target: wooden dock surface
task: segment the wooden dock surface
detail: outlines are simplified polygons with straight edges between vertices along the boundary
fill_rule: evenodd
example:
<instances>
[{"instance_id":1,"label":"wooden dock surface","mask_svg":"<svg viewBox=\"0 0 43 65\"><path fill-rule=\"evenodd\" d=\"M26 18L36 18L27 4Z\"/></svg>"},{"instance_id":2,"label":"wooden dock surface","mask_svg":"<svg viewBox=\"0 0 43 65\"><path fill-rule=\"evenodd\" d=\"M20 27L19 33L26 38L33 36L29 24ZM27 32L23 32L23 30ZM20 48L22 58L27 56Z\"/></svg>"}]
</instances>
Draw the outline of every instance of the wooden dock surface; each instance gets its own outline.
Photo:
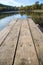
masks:
<instances>
[{"instance_id":1,"label":"wooden dock surface","mask_svg":"<svg viewBox=\"0 0 43 65\"><path fill-rule=\"evenodd\" d=\"M11 22L7 27L0 32L0 65L43 65L43 34L33 21L33 20L29 18L30 19L26 18L28 19L16 19Z\"/></svg>"}]
</instances>

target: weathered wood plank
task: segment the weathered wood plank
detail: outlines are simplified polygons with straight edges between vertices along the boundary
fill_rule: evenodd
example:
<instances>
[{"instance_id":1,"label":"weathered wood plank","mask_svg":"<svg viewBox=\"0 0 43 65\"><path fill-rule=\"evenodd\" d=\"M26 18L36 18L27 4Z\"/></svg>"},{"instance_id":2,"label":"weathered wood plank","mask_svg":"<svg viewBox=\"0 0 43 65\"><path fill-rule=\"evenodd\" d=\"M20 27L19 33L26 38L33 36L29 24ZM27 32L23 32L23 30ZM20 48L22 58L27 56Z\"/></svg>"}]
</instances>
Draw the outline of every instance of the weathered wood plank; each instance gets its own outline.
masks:
<instances>
[{"instance_id":1,"label":"weathered wood plank","mask_svg":"<svg viewBox=\"0 0 43 65\"><path fill-rule=\"evenodd\" d=\"M33 43L30 32L29 27L26 20L23 20L22 23L21 31L19 40L17 49L16 56L14 62L14 64L12 65L39 65L38 62L36 54Z\"/></svg>"},{"instance_id":2,"label":"weathered wood plank","mask_svg":"<svg viewBox=\"0 0 43 65\"><path fill-rule=\"evenodd\" d=\"M16 23L12 29L10 33L7 37L6 40L5 40L0 48L0 65L12 65L13 61L14 55L15 50L18 38L18 36L21 24L20 20L19 19L17 23L16 21Z\"/></svg>"},{"instance_id":3,"label":"weathered wood plank","mask_svg":"<svg viewBox=\"0 0 43 65\"><path fill-rule=\"evenodd\" d=\"M40 65L43 65L43 35L41 31L40 30L33 21L32 19L28 19L28 24L29 22L30 29L32 36L34 44L38 58L39 62Z\"/></svg>"},{"instance_id":4,"label":"weathered wood plank","mask_svg":"<svg viewBox=\"0 0 43 65\"><path fill-rule=\"evenodd\" d=\"M11 29L17 20L16 18L15 20L13 20L10 24L9 22L8 26L1 31L0 32L0 47L2 45L3 41L9 33Z\"/></svg>"}]
</instances>

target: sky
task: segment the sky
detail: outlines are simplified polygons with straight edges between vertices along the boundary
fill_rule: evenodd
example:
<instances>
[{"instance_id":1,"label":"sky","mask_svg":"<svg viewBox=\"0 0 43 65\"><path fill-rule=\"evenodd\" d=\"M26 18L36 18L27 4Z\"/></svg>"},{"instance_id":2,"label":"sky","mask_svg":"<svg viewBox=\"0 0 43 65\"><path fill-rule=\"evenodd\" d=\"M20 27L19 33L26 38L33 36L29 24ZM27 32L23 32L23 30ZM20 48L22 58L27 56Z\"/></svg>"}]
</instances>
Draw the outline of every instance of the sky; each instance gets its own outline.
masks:
<instances>
[{"instance_id":1,"label":"sky","mask_svg":"<svg viewBox=\"0 0 43 65\"><path fill-rule=\"evenodd\" d=\"M38 2L43 3L43 0L0 0L0 4L2 4L14 6L19 6L24 5L22 6L30 5L34 4L36 1L40 1Z\"/></svg>"}]
</instances>

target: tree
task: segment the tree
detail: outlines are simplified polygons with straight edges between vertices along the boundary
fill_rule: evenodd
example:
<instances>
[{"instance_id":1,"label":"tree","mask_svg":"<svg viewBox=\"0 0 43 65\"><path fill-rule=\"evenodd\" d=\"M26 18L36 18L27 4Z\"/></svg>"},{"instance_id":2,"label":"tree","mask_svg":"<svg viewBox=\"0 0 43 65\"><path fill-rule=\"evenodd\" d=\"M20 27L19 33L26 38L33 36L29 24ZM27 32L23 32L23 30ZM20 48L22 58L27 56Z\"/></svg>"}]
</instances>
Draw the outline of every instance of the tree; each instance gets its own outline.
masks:
<instances>
[{"instance_id":1,"label":"tree","mask_svg":"<svg viewBox=\"0 0 43 65\"><path fill-rule=\"evenodd\" d=\"M39 9L39 1L36 1L35 4L35 8L38 9Z\"/></svg>"},{"instance_id":2,"label":"tree","mask_svg":"<svg viewBox=\"0 0 43 65\"><path fill-rule=\"evenodd\" d=\"M43 4L41 7L42 11L43 9Z\"/></svg>"}]
</instances>

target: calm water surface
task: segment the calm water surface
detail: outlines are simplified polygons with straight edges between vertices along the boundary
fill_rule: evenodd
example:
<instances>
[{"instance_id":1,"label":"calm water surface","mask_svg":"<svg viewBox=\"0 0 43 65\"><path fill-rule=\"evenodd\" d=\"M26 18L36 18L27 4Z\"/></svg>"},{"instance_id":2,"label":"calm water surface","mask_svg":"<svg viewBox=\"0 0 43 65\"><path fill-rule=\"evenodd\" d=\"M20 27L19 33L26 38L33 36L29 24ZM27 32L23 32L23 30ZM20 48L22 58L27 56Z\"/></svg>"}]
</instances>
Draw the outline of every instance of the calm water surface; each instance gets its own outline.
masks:
<instances>
[{"instance_id":1,"label":"calm water surface","mask_svg":"<svg viewBox=\"0 0 43 65\"><path fill-rule=\"evenodd\" d=\"M43 23L42 25L43 21L42 23L43 19L43 13L39 14L41 13L38 14L34 13L15 13L17 14L13 13L11 14L7 13L5 14L0 14L0 31L6 27L13 19L18 18L24 19L27 18L31 17L35 22L36 24L38 22L39 26L41 23L42 28L43 27ZM40 24L39 23L40 21ZM37 22L36 22L36 21L37 21Z\"/></svg>"},{"instance_id":2,"label":"calm water surface","mask_svg":"<svg viewBox=\"0 0 43 65\"><path fill-rule=\"evenodd\" d=\"M13 15L7 16L3 18L4 17L0 18L0 30L1 30L7 26L13 19L18 18L27 18L27 16L26 15L22 15L22 16L19 14L15 14Z\"/></svg>"}]
</instances>

